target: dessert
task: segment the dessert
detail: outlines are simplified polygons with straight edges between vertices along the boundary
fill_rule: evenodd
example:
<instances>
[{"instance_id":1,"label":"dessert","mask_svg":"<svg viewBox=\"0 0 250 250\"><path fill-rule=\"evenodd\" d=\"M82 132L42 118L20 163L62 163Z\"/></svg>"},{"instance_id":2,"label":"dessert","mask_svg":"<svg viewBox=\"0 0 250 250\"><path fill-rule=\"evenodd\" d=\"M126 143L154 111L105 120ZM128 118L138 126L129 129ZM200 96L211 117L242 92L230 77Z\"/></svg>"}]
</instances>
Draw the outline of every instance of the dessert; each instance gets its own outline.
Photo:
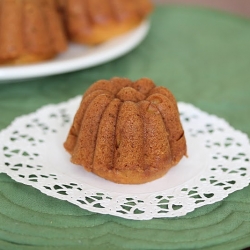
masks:
<instances>
[{"instance_id":1,"label":"dessert","mask_svg":"<svg viewBox=\"0 0 250 250\"><path fill-rule=\"evenodd\" d=\"M67 38L64 29L63 24L57 9L57 4L56 0L0 0L0 64L22 64L43 61L52 58L60 52L66 50L67 46Z\"/></svg>"},{"instance_id":2,"label":"dessert","mask_svg":"<svg viewBox=\"0 0 250 250\"><path fill-rule=\"evenodd\" d=\"M150 0L79 0L58 0L59 5L64 17L65 25L67 29L70 40L79 43L93 45L101 43L130 30L139 25L152 10L152 5Z\"/></svg>"},{"instance_id":3,"label":"dessert","mask_svg":"<svg viewBox=\"0 0 250 250\"><path fill-rule=\"evenodd\" d=\"M113 78L110 80L101 80L96 82L85 92L78 110L75 115L74 120L64 145L65 149L70 153L72 163L81 165L88 171L90 171L99 176L117 183L130 184L138 184L148 182L161 177L173 166L177 164L186 153L186 143L183 129L180 121L178 109L176 101L173 95L167 88L161 87L156 87L153 81L147 78L143 78L133 82L125 78Z\"/></svg>"}]
</instances>

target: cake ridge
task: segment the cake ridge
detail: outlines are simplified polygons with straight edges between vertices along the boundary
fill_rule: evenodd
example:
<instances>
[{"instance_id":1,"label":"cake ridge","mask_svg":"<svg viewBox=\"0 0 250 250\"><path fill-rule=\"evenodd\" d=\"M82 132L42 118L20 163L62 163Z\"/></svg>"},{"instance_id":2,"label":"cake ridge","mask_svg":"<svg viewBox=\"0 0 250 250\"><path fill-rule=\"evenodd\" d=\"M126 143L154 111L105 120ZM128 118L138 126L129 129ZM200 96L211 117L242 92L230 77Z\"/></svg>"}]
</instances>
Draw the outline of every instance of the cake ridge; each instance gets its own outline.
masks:
<instances>
[{"instance_id":1,"label":"cake ridge","mask_svg":"<svg viewBox=\"0 0 250 250\"><path fill-rule=\"evenodd\" d=\"M107 121L109 117L114 118L113 123L106 123L110 125L111 126L107 126L106 130L109 127L111 134L111 136L110 141L106 141L102 144L101 142L101 147L109 146L109 149L106 151L110 151L111 162L105 166L107 166L109 170L110 169L114 168L114 157L116 146L115 136L116 132L116 127L118 116L119 111L122 103L119 99L115 98L108 105L104 111L100 121L100 125L98 129L98 134L96 146L99 143L98 139L101 140L105 134L102 131L106 124L105 123L105 118ZM98 156L101 157L98 154L98 150L100 149L100 143L95 149L94 160L94 164L95 166L95 161L98 161ZM110 116L110 112L113 110L109 110L112 105L114 105L115 103L117 107L113 115L114 116ZM104 161L108 160L107 159L107 153L104 158ZM102 166L102 162L99 161L97 164ZM107 115L105 113L109 112ZM112 122L112 118L111 121Z\"/></svg>"},{"instance_id":2,"label":"cake ridge","mask_svg":"<svg viewBox=\"0 0 250 250\"><path fill-rule=\"evenodd\" d=\"M81 143L83 144L82 145L87 144L91 145L83 151L81 148L81 144L76 143L74 150L75 151L72 156L72 161L76 164L82 164L82 160L78 158L83 157L86 161L86 165L88 166L89 172L92 168L92 165L93 161L94 151L96 140L98 130L95 129L95 125L99 123L101 119L102 112L104 111L108 104L111 98L106 95L102 94L102 95L97 96L89 106L86 111L83 121L84 121L81 125L80 131L77 137L79 138L83 138ZM99 105L97 104L103 105L98 107L100 108L96 111L98 112L93 112L93 110L97 110L94 108ZM84 137L81 137L81 134L84 134ZM86 129L86 128L86 127L90 129Z\"/></svg>"}]
</instances>

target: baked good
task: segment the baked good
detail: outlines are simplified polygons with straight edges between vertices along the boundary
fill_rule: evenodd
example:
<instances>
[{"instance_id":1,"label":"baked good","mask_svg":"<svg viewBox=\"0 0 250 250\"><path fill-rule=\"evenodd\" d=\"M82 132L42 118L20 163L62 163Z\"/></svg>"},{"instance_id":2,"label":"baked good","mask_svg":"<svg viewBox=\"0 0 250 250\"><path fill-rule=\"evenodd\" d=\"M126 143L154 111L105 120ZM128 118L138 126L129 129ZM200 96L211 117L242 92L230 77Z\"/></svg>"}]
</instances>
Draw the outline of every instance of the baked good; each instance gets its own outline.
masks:
<instances>
[{"instance_id":1,"label":"baked good","mask_svg":"<svg viewBox=\"0 0 250 250\"><path fill-rule=\"evenodd\" d=\"M66 50L67 46L67 37L63 27L63 23L58 12L56 0L0 0L0 64L19 64L36 62L52 58L60 52Z\"/></svg>"},{"instance_id":2,"label":"baked good","mask_svg":"<svg viewBox=\"0 0 250 250\"><path fill-rule=\"evenodd\" d=\"M70 40L79 43L93 45L101 43L130 30L139 25L142 20L152 11L152 5L150 0L58 0L60 7L65 18L65 24L67 28Z\"/></svg>"},{"instance_id":3,"label":"baked good","mask_svg":"<svg viewBox=\"0 0 250 250\"><path fill-rule=\"evenodd\" d=\"M171 167L177 164L186 153L186 143L183 129L180 121L178 109L175 98L169 90L163 87L156 87L153 81L147 78L143 78L134 82L124 78L114 78L110 80L100 80L93 84L86 92L83 97L64 145L65 149L71 154L71 159L72 163L84 166L85 169L94 173L99 176L117 183L130 184L136 184L148 182L163 176Z\"/></svg>"}]
</instances>

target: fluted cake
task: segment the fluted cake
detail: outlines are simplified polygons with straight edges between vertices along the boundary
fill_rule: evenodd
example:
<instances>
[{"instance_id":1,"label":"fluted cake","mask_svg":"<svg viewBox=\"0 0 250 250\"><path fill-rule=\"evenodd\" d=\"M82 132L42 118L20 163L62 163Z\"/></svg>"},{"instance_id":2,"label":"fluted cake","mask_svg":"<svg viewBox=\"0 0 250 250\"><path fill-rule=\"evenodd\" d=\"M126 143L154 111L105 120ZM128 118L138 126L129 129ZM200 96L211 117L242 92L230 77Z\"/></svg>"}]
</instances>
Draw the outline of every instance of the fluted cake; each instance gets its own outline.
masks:
<instances>
[{"instance_id":1,"label":"fluted cake","mask_svg":"<svg viewBox=\"0 0 250 250\"><path fill-rule=\"evenodd\" d=\"M114 78L110 80L100 80L93 84L86 92L83 97L64 145L65 149L70 153L72 163L82 165L85 169L113 182L127 184L136 184L148 182L156 179L162 176L173 166L177 164L186 153L186 143L183 129L180 121L178 109L176 101L173 95L167 88L161 87L156 87L153 81L147 78L143 78L134 82L124 78Z\"/></svg>"},{"instance_id":2,"label":"fluted cake","mask_svg":"<svg viewBox=\"0 0 250 250\"><path fill-rule=\"evenodd\" d=\"M67 49L67 39L61 18L58 12L56 0L0 0L0 64L20 64L37 62L52 58L59 53Z\"/></svg>"},{"instance_id":3,"label":"fluted cake","mask_svg":"<svg viewBox=\"0 0 250 250\"><path fill-rule=\"evenodd\" d=\"M139 25L152 10L152 5L150 0L58 0L63 15L70 40L84 44L92 45L101 43L130 30Z\"/></svg>"}]
</instances>

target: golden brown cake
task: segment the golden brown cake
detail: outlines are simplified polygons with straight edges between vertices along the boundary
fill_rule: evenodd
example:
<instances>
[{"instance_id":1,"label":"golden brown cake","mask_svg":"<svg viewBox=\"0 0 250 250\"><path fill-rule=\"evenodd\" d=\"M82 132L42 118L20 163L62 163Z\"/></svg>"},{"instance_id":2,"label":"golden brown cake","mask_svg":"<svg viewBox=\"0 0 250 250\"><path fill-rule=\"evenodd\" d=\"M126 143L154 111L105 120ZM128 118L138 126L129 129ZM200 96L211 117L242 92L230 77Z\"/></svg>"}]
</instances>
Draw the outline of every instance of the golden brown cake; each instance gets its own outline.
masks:
<instances>
[{"instance_id":1,"label":"golden brown cake","mask_svg":"<svg viewBox=\"0 0 250 250\"><path fill-rule=\"evenodd\" d=\"M19 64L35 62L50 59L67 48L67 38L64 30L63 23L58 12L56 0L0 0L0 64Z\"/></svg>"},{"instance_id":2,"label":"golden brown cake","mask_svg":"<svg viewBox=\"0 0 250 250\"><path fill-rule=\"evenodd\" d=\"M163 87L156 87L152 80L145 78L133 82L125 78L114 78L110 80L100 80L93 84L86 92L83 97L64 145L65 149L71 154L71 159L72 163L84 166L85 169L94 173L99 176L117 183L132 184L136 184L148 182L156 179L162 176L173 166L177 164L186 153L186 143L183 129L180 121L178 109L175 98L169 90Z\"/></svg>"},{"instance_id":3,"label":"golden brown cake","mask_svg":"<svg viewBox=\"0 0 250 250\"><path fill-rule=\"evenodd\" d=\"M65 17L65 22L70 39L71 40L79 43L93 45L109 40L109 39L124 33L139 25L144 18L152 11L152 5L150 0L58 0Z\"/></svg>"}]
</instances>

